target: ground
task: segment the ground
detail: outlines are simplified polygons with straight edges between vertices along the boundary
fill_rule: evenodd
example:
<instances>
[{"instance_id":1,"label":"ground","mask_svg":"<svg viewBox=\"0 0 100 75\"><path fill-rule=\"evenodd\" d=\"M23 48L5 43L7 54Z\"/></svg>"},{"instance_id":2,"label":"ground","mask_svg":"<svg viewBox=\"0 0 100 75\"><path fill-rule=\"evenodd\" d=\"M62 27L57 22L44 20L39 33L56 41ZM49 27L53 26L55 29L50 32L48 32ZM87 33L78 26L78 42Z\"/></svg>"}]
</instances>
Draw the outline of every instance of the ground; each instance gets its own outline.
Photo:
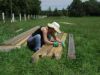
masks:
<instances>
[{"instance_id":1,"label":"ground","mask_svg":"<svg viewBox=\"0 0 100 75\"><path fill-rule=\"evenodd\" d=\"M30 20L26 22L25 21L12 23L8 22L4 24L0 21L0 41L1 43L6 40L12 37L37 25L45 25L50 22L55 21L61 24L61 30L68 33L73 33L74 35L76 50L76 55L77 59L75 60L68 60L67 57L67 46L66 44L66 48L63 49L63 54L61 59L59 60L52 59L48 58L44 58L42 59L37 63L32 64L30 61L31 59L31 55L35 52L30 51L27 47L22 47L21 49L17 49L9 52L8 53L0 52L0 75L100 75L100 38L100 17L81 17L76 18L72 17L71 18L67 17L50 17L52 18L48 18L40 19ZM19 29L23 28L23 30L19 32L15 32ZM69 25L64 22L68 22L73 23L75 24L69 24Z\"/></svg>"}]
</instances>

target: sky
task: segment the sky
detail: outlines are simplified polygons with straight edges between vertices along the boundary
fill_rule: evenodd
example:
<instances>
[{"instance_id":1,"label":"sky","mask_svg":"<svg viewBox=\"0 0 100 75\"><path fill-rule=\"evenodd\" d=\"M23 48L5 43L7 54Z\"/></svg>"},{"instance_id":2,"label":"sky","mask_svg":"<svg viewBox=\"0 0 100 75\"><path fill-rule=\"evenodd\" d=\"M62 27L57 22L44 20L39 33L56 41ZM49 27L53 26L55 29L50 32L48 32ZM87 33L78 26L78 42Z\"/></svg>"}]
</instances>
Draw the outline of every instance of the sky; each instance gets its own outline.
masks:
<instances>
[{"instance_id":1,"label":"sky","mask_svg":"<svg viewBox=\"0 0 100 75\"><path fill-rule=\"evenodd\" d=\"M65 8L69 7L67 6L71 4L73 0L40 0L41 2L41 9L44 10L48 10L48 9L50 6L53 11L55 8L56 8L60 10L63 8L67 9ZM81 0L84 1L88 1L86 0ZM97 0L99 1L100 1L100 0Z\"/></svg>"}]
</instances>

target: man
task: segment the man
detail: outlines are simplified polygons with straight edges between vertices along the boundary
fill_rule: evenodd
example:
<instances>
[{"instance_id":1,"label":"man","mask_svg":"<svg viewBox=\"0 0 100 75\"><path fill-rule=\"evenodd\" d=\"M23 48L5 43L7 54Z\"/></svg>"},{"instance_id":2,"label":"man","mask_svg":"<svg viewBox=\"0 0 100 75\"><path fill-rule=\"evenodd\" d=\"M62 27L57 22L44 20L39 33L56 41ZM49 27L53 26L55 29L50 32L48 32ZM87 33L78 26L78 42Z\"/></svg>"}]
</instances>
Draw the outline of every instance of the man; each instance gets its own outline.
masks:
<instances>
[{"instance_id":1,"label":"man","mask_svg":"<svg viewBox=\"0 0 100 75\"><path fill-rule=\"evenodd\" d=\"M27 45L31 50L35 51L39 50L42 46L42 45L47 44L54 45L55 42L53 41L57 41L59 46L61 44L61 40L54 34L57 33L61 33L60 29L60 25L56 22L52 22L54 23L48 23L48 25L44 27L40 27L37 31L30 36L27 41ZM51 40L51 36L52 36L54 40Z\"/></svg>"}]
</instances>

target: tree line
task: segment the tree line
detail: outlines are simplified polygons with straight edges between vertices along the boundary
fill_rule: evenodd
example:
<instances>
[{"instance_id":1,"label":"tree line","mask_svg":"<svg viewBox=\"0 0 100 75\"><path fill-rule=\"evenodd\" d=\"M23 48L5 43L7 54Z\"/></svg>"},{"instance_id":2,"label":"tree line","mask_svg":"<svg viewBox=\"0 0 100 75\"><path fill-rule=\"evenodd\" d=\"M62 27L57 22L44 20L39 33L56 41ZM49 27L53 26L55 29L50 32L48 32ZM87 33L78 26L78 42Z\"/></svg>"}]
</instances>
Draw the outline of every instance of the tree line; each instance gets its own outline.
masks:
<instances>
[{"instance_id":1,"label":"tree line","mask_svg":"<svg viewBox=\"0 0 100 75\"><path fill-rule=\"evenodd\" d=\"M39 0L0 0L0 13L4 12L7 16L11 16L11 13L15 13L13 14L18 15L21 13L22 15L24 14L28 15L26 14L39 15L47 15L48 17L51 16L100 16L100 2L99 2L96 0L91 0L83 2L80 0L73 0L73 2L65 9L63 8L62 10L58 10L56 7L54 11L53 12L49 6L48 10L42 11L41 9L41 5L40 7L41 1Z\"/></svg>"},{"instance_id":2,"label":"tree line","mask_svg":"<svg viewBox=\"0 0 100 75\"><path fill-rule=\"evenodd\" d=\"M27 14L31 14L35 15L39 14L39 13L41 9L40 4L41 4L40 0L0 0L0 13L4 12L5 13L8 15L12 15L10 14L13 13L16 15L20 14L18 13Z\"/></svg>"},{"instance_id":3,"label":"tree line","mask_svg":"<svg viewBox=\"0 0 100 75\"><path fill-rule=\"evenodd\" d=\"M73 0L73 1L66 9L58 10L56 7L54 11L51 11L51 10L50 6L49 9L47 11L43 11L42 14L44 14L48 16L72 16L76 17L81 16L100 16L100 2L99 2L96 0L91 0L83 2L80 0Z\"/></svg>"},{"instance_id":4,"label":"tree line","mask_svg":"<svg viewBox=\"0 0 100 75\"><path fill-rule=\"evenodd\" d=\"M44 11L41 11L40 15L47 15L48 17L53 16L67 16L67 10L63 8L62 10L58 10L56 7L53 11L50 6L49 9Z\"/></svg>"},{"instance_id":5,"label":"tree line","mask_svg":"<svg viewBox=\"0 0 100 75\"><path fill-rule=\"evenodd\" d=\"M71 4L68 8L68 15L71 16L100 16L100 2L99 2L96 0L91 0L83 2L80 0L73 0L73 2Z\"/></svg>"}]
</instances>

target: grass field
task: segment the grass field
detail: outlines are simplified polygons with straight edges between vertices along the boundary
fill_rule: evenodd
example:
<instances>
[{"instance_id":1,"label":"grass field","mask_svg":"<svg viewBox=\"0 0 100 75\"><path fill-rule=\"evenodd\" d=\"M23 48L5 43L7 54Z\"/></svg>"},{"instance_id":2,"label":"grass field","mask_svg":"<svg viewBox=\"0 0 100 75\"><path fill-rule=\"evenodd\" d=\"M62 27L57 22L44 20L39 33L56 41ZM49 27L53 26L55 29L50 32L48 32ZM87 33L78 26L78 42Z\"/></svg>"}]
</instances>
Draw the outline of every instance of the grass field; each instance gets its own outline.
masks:
<instances>
[{"instance_id":1,"label":"grass field","mask_svg":"<svg viewBox=\"0 0 100 75\"><path fill-rule=\"evenodd\" d=\"M0 24L0 43L1 43L5 40L6 40L12 37L37 25L45 25L50 22L55 21L56 21L61 24L61 30L68 33L72 33L74 34L76 49L76 53L77 59L75 60L68 60L67 57L67 45L63 50L63 54L61 59L59 60L52 59L48 58L44 58L38 61L40 62L36 63L33 63L35 64L30 63L31 55L35 52L30 51L27 47L22 47L21 49L17 49L7 53L1 52L0 53L0 75L100 75L100 17L87 17L77 18L71 17L73 18L63 17L50 17L52 18L38 19L34 20L30 20L26 22L17 22L10 24L12 23L8 22L4 24L1 21ZM75 23L75 25L62 24L61 22L68 22ZM15 31L21 28L22 28L23 30L23 31L16 33Z\"/></svg>"}]
</instances>

